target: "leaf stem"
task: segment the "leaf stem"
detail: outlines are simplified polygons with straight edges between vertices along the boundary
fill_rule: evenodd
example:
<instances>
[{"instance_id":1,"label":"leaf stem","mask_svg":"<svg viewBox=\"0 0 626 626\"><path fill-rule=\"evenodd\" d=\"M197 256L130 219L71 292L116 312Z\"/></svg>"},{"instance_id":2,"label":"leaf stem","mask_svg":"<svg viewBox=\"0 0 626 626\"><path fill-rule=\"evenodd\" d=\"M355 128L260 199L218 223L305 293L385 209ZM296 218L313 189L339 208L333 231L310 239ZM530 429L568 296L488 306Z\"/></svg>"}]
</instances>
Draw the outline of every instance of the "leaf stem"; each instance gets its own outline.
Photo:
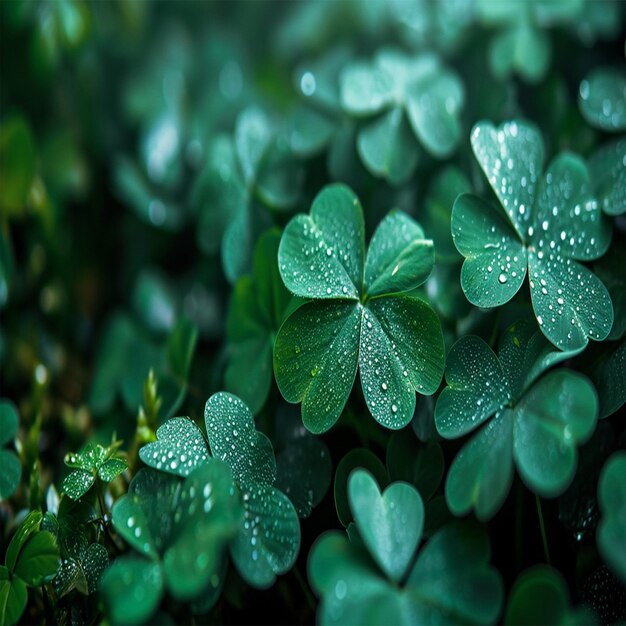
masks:
<instances>
[{"instance_id":1,"label":"leaf stem","mask_svg":"<svg viewBox=\"0 0 626 626\"><path fill-rule=\"evenodd\" d=\"M293 570L295 576L305 596L308 606L315 615L316 609L316 604L315 600L306 583L297 565L294 565Z\"/></svg>"},{"instance_id":2,"label":"leaf stem","mask_svg":"<svg viewBox=\"0 0 626 626\"><path fill-rule=\"evenodd\" d=\"M548 565L551 565L551 562L548 545L543 516L542 510L541 503L539 496L535 494L535 498L537 507L538 516L542 539L545 557Z\"/></svg>"}]
</instances>

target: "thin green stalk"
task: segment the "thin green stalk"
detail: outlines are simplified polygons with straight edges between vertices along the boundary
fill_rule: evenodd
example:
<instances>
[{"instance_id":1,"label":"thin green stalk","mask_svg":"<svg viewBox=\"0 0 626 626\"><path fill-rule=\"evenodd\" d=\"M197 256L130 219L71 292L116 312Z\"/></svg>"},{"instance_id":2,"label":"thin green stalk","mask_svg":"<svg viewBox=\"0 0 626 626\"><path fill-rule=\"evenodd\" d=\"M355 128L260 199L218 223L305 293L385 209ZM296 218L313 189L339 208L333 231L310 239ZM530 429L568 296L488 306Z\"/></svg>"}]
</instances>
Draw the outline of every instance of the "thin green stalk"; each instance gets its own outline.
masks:
<instances>
[{"instance_id":1,"label":"thin green stalk","mask_svg":"<svg viewBox=\"0 0 626 626\"><path fill-rule=\"evenodd\" d=\"M544 522L541 504L540 499L536 494L535 496L536 502L541 533L544 551L545 556L547 564L551 566L551 561L549 551L547 539Z\"/></svg>"}]
</instances>

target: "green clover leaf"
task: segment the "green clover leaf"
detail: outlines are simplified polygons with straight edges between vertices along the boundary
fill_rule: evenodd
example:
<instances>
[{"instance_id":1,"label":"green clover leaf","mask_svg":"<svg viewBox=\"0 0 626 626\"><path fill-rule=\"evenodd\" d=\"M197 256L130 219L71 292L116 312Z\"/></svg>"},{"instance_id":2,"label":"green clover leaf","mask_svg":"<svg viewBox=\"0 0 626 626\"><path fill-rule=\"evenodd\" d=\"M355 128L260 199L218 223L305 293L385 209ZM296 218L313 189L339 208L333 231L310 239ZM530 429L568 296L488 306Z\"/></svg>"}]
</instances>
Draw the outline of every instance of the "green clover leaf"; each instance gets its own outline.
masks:
<instances>
[{"instance_id":1,"label":"green clover leaf","mask_svg":"<svg viewBox=\"0 0 626 626\"><path fill-rule=\"evenodd\" d=\"M280 277L277 260L280 233L276 228L263 234L257 243L254 255L252 276L245 276L239 279L235 285L229 311L227 326L227 340L228 362L224 377L226 389L241 398L255 414L262 408L267 398L272 380L273 345L275 336L281 324L291 307L292 297L285 288Z\"/></svg>"},{"instance_id":2,"label":"green clover leaf","mask_svg":"<svg viewBox=\"0 0 626 626\"><path fill-rule=\"evenodd\" d=\"M221 244L222 263L226 277L232 283L249 271L252 259L251 251L258 236L269 223L269 217L265 209L281 211L291 208L298 199L303 175L302 169L291 153L287 141L282 135L280 130L265 112L254 106L243 110L237 120L233 138L221 135L212 143L204 170L197 179L192 192L191 201L199 216L197 235L200 247L208 253L214 253Z\"/></svg>"},{"instance_id":3,"label":"green clover leaf","mask_svg":"<svg viewBox=\"0 0 626 626\"><path fill-rule=\"evenodd\" d=\"M501 29L492 40L490 44L489 59L492 71L496 77L502 79L515 72L529 82L537 82L542 79L548 69L552 53L550 39L546 27L573 22L580 13L583 7L581 0L566 0L562 2L547 2L543 0L528 0L524 2L513 0L502 0L498 2L487 0L478 0L476 8L478 16L483 25L497 27Z\"/></svg>"},{"instance_id":4,"label":"green clover leaf","mask_svg":"<svg viewBox=\"0 0 626 626\"><path fill-rule=\"evenodd\" d=\"M610 457L602 471L598 486L598 500L602 516L597 532L597 539L599 550L607 564L622 580L626 582L626 539L624 533L624 525L626 518L626 484L623 478L626 471L626 453L622 451L615 453Z\"/></svg>"},{"instance_id":5,"label":"green clover leaf","mask_svg":"<svg viewBox=\"0 0 626 626\"><path fill-rule=\"evenodd\" d=\"M456 515L462 515L473 509L480 520L489 519L497 512L507 495L513 479L513 463L528 487L539 495L553 497L563 492L574 477L577 461L577 447L590 437L595 426L598 412L598 396L587 378L572 371L560 369L542 376L546 370L557 363L573 356L575 352L556 352L539 331L535 331L528 323L516 323L507 330L501 341L498 357L480 337L466 336L457 341L450 351L446 373L447 386L440 395L435 410L435 422L439 434L448 439L458 438L485 424L461 450L453 462L446 481L446 500L451 511Z\"/></svg>"},{"instance_id":6,"label":"green clover leaf","mask_svg":"<svg viewBox=\"0 0 626 626\"><path fill-rule=\"evenodd\" d=\"M108 554L105 547L98 543L89 543L87 538L84 534L79 532L67 541L68 546L60 568L54 580L56 593L61 597L68 594L74 589L85 595L89 595L96 592L101 575L109 564Z\"/></svg>"},{"instance_id":7,"label":"green clover leaf","mask_svg":"<svg viewBox=\"0 0 626 626\"><path fill-rule=\"evenodd\" d=\"M289 570L295 561L300 546L300 528L297 514L290 500L274 486L277 470L272 444L264 434L256 430L252 413L240 399L228 393L218 392L208 399L205 409L205 423L208 436L208 444L200 430L187 418L171 419L157 430L157 441L144 446L140 451L140 458L149 466L179 476L186 476L197 466L201 467L216 460L225 462L230 468L244 511L243 518L237 527L236 535L229 544L231 556L241 576L250 584L260 588L269 587L274 581L276 576Z\"/></svg>"},{"instance_id":8,"label":"green clover leaf","mask_svg":"<svg viewBox=\"0 0 626 626\"><path fill-rule=\"evenodd\" d=\"M150 591L144 607L132 610L141 613L139 619L148 619L166 588L177 599L188 600L198 597L205 589L221 585L222 562L229 542L232 538L243 514L241 505L232 483L232 475L228 466L220 461L212 459L190 473L184 481L150 469L142 469L132 480L127 494L114 503L112 514L113 525L117 531L144 559L133 557L118 560L102 576L101 587L112 618L116 621L133 596L128 596L144 581L154 581L156 592Z\"/></svg>"},{"instance_id":9,"label":"green clover leaf","mask_svg":"<svg viewBox=\"0 0 626 626\"><path fill-rule=\"evenodd\" d=\"M455 73L441 65L437 57L425 54L412 58L396 50L381 50L371 63L353 63L341 73L341 102L345 111L356 116L377 116L358 132L357 149L364 164L374 175L383 177L394 185L402 184L411 176L419 160L419 148L416 138L428 153L437 158L445 158L453 152L460 138L459 114L464 102L463 85Z\"/></svg>"},{"instance_id":10,"label":"green clover leaf","mask_svg":"<svg viewBox=\"0 0 626 626\"><path fill-rule=\"evenodd\" d=\"M520 626L530 624L540 624L582 626L595 623L594 615L586 608L573 609L570 604L569 592L566 583L558 571L546 566L536 566L520 574L515 582L509 596L505 614L504 623L511 626Z\"/></svg>"},{"instance_id":11,"label":"green clover leaf","mask_svg":"<svg viewBox=\"0 0 626 626\"><path fill-rule=\"evenodd\" d=\"M114 456L120 444L114 443L109 449L97 444L89 444L77 453L68 453L65 458L65 464L69 467L75 469L64 480L62 489L72 500L77 500L87 493L97 479L105 483L110 482L126 470L128 466L127 461L123 458Z\"/></svg>"},{"instance_id":12,"label":"green clover leaf","mask_svg":"<svg viewBox=\"0 0 626 626\"><path fill-rule=\"evenodd\" d=\"M528 272L533 309L542 331L551 342L562 350L573 350L586 345L589 338L600 341L608 335L613 323L613 309L610 297L602 282L589 270L578 262L596 259L605 253L610 242L611 230L590 190L589 174L583 161L572 154L562 153L554 159L541 179L544 148L540 135L532 126L513 121L496 128L488 122L477 123L472 133L472 146L476 157L501 204L507 217L491 204L471 194L462 194L455 202L452 214L452 232L456 247L465 258L461 274L462 287L469 301L479 307L495 307L510 301L520 288Z\"/></svg>"},{"instance_id":13,"label":"green clover leaf","mask_svg":"<svg viewBox=\"0 0 626 626\"><path fill-rule=\"evenodd\" d=\"M626 210L626 137L622 137L604 144L592 154L588 162L589 171L594 193L600 202L603 210L609 216L622 215Z\"/></svg>"},{"instance_id":14,"label":"green clover leaf","mask_svg":"<svg viewBox=\"0 0 626 626\"><path fill-rule=\"evenodd\" d=\"M12 496L15 492L19 484L21 476L21 464L19 459L15 453L3 447L13 441L18 431L19 419L17 410L13 403L7 400L0 400L0 501L5 500Z\"/></svg>"},{"instance_id":15,"label":"green clover leaf","mask_svg":"<svg viewBox=\"0 0 626 626\"><path fill-rule=\"evenodd\" d=\"M333 530L321 536L311 549L308 566L312 587L321 598L318 620L323 625L351 623L356 624L404 624L427 623L466 624L493 623L498 618L503 599L503 584L497 571L488 565L490 550L487 536L474 525L456 523L446 527L435 534L420 551L406 581L400 586L383 577L360 544Z\"/></svg>"},{"instance_id":16,"label":"green clover leaf","mask_svg":"<svg viewBox=\"0 0 626 626\"><path fill-rule=\"evenodd\" d=\"M622 71L617 68L596 68L581 82L579 90L579 107L583 116L591 125L604 131L615 132L626 130L626 79Z\"/></svg>"},{"instance_id":17,"label":"green clover leaf","mask_svg":"<svg viewBox=\"0 0 626 626\"><path fill-rule=\"evenodd\" d=\"M358 367L367 406L376 420L387 428L400 429L413 417L416 391L426 395L434 393L440 382L443 369L443 338L439 320L430 306L423 301L403 294L423 283L432 270L434 255L432 241L425 239L421 227L403 212L391 211L374 232L365 261L363 216L359 201L350 189L342 185L329 185L315 198L309 215L299 214L289 222L282 236L278 255L280 272L286 287L297 296L317 299L298 308L281 326L274 346L274 370L278 386L284 398L291 403L302 402L302 422L312 433L321 433L332 427L341 413L351 392Z\"/></svg>"},{"instance_id":18,"label":"green clover leaf","mask_svg":"<svg viewBox=\"0 0 626 626\"><path fill-rule=\"evenodd\" d=\"M42 515L38 510L29 513L19 526L9 544L6 552L5 565L0 566L0 624L11 626L18 622L26 606L28 596L27 587L40 587L49 582L55 577L60 565L59 550L54 537L50 532L41 529Z\"/></svg>"},{"instance_id":19,"label":"green clover leaf","mask_svg":"<svg viewBox=\"0 0 626 626\"><path fill-rule=\"evenodd\" d=\"M375 479L369 472L359 469L350 475L348 488L350 505L360 536L377 564L390 579L397 582L402 579L412 559L422 534L424 522L424 507L422 499L416 489L407 483L401 482L394 482L381 493Z\"/></svg>"}]
</instances>

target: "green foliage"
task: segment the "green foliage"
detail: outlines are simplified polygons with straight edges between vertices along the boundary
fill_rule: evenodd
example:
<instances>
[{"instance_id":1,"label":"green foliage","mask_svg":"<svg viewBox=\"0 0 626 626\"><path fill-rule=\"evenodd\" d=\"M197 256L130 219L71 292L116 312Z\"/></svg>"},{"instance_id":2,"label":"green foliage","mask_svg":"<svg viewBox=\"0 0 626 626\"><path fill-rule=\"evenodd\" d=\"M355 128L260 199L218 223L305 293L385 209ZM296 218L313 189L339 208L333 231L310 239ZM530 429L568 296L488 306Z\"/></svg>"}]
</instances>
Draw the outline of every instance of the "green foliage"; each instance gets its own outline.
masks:
<instances>
[{"instance_id":1,"label":"green foliage","mask_svg":"<svg viewBox=\"0 0 626 626\"><path fill-rule=\"evenodd\" d=\"M365 547L336 531L332 531L322 536L313 547L309 560L309 575L313 588L322 598L318 617L321 624L341 624L353 619L356 623L382 624L387 623L404 624L444 622L452 624L463 623L494 623L500 611L503 599L502 583L498 574L488 563L490 552L487 537L475 527L458 523L440 530L419 552L416 560L402 586L398 587L383 574L369 558ZM417 501L421 503L419 496L413 491ZM416 520L407 518L408 524Z\"/></svg>"},{"instance_id":2,"label":"green foliage","mask_svg":"<svg viewBox=\"0 0 626 626\"><path fill-rule=\"evenodd\" d=\"M285 399L291 402L302 402L302 416L305 426L313 433L324 432L333 426L344 407L352 388L358 366L364 395L370 412L378 422L389 428L399 429L408 423L415 407L415 393L432 394L440 383L443 367L443 339L436 313L423 301L404 294L424 283L432 268L434 257L432 241L425 239L421 227L404 213L391 211L376 230L364 261L364 228L362 212L358 199L347 186L327 186L314 200L310 215L297 215L288 225L281 240L278 256L281 275L287 288L297 296L317 299L296 310L283 324L276 339L274 354L274 367L277 383Z\"/></svg>"},{"instance_id":3,"label":"green foliage","mask_svg":"<svg viewBox=\"0 0 626 626\"><path fill-rule=\"evenodd\" d=\"M17 411L14 405L10 401L0 400L0 444L3 448L0 451L0 500L4 500L13 495L19 485L21 474L21 465L20 461L14 453L8 450L4 449L4 446L12 441L15 437L17 433L19 423L19 419Z\"/></svg>"},{"instance_id":4,"label":"green foliage","mask_svg":"<svg viewBox=\"0 0 626 626\"><path fill-rule=\"evenodd\" d=\"M626 80L623 72L626 4L620 0L406 0L330 2L97 2L93 0L0 1L0 558L0 623L84 624L620 624L626 622L626 459Z\"/></svg>"},{"instance_id":5,"label":"green foliage","mask_svg":"<svg viewBox=\"0 0 626 626\"><path fill-rule=\"evenodd\" d=\"M598 414L598 402L596 392L586 378L572 371L561 369L542 375L549 368L573 354L554 351L540 333L527 323L517 323L508 328L501 340L497 356L483 340L474 336L462 337L451 349L446 370L447 386L438 398L435 414L437 431L445 438L460 437L482 426L478 432L461 450L450 467L446 483L446 500L452 512L460 516L473 508L479 519L489 519L497 512L507 495L512 483L514 462L524 482L534 491L543 496L555 496L563 492L573 478L576 468L577 446L586 441L593 432Z\"/></svg>"},{"instance_id":6,"label":"green foliage","mask_svg":"<svg viewBox=\"0 0 626 626\"><path fill-rule=\"evenodd\" d=\"M476 157L509 220L492 205L472 195L462 195L455 201L452 218L452 230L456 248L466 257L461 274L461 284L468 299L477 306L492 307L506 303L518 292L528 272L533 308L542 333L561 350L573 350L584 346L589 338L601 341L609 334L613 323L613 307L607 290L594 274L578 262L596 259L605 253L610 242L611 230L591 192L587 167L581 159L565 152L554 159L541 179L545 147L535 127L513 121L496 128L489 123L479 123L472 132L472 146Z\"/></svg>"},{"instance_id":7,"label":"green foliage","mask_svg":"<svg viewBox=\"0 0 626 626\"><path fill-rule=\"evenodd\" d=\"M56 574L60 564L59 551L53 535L47 531L41 529L42 515L40 511L31 511L18 528L8 546L5 559L5 565L0 566L0 623L10 625L17 623L26 607L28 593L27 587L39 587L50 581Z\"/></svg>"},{"instance_id":8,"label":"green foliage","mask_svg":"<svg viewBox=\"0 0 626 626\"><path fill-rule=\"evenodd\" d=\"M114 442L107 448L97 444L89 444L78 453L68 453L65 458L65 464L74 470L63 481L63 490L72 500L77 500L87 493L97 480L106 483L110 482L127 469L127 463L125 459L115 455L122 442Z\"/></svg>"}]
</instances>

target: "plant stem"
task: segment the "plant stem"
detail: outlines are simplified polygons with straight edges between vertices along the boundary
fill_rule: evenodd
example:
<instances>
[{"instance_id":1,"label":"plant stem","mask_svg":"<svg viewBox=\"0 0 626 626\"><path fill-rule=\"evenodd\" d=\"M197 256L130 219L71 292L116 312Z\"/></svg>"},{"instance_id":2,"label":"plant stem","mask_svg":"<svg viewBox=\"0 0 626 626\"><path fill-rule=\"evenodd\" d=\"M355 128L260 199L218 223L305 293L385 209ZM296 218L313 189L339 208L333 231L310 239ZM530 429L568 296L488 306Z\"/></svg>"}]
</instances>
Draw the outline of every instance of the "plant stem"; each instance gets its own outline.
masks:
<instances>
[{"instance_id":1,"label":"plant stem","mask_svg":"<svg viewBox=\"0 0 626 626\"><path fill-rule=\"evenodd\" d=\"M551 561L549 552L548 545L543 516L541 504L539 496L535 495L536 502L538 515L543 545L545 555L547 564L551 566Z\"/></svg>"},{"instance_id":2,"label":"plant stem","mask_svg":"<svg viewBox=\"0 0 626 626\"><path fill-rule=\"evenodd\" d=\"M316 604L315 600L310 591L297 565L294 565L293 570L295 576L305 596L307 603L314 614L316 610Z\"/></svg>"}]
</instances>

